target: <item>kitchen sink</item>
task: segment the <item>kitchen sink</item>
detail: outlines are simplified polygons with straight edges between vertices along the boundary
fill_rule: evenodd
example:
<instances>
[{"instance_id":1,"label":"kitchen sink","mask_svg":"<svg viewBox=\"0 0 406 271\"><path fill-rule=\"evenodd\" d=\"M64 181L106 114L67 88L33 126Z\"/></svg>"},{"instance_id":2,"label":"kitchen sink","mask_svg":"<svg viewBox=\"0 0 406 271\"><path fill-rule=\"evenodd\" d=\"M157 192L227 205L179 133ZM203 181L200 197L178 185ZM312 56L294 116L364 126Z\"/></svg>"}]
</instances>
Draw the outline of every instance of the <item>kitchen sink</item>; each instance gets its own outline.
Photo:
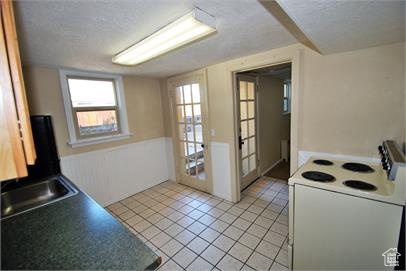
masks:
<instances>
[{"instance_id":1,"label":"kitchen sink","mask_svg":"<svg viewBox=\"0 0 406 271\"><path fill-rule=\"evenodd\" d=\"M41 207L72 196L78 193L74 187L60 175L36 181L13 181L2 185L1 196L1 219L12 216L37 208Z\"/></svg>"}]
</instances>

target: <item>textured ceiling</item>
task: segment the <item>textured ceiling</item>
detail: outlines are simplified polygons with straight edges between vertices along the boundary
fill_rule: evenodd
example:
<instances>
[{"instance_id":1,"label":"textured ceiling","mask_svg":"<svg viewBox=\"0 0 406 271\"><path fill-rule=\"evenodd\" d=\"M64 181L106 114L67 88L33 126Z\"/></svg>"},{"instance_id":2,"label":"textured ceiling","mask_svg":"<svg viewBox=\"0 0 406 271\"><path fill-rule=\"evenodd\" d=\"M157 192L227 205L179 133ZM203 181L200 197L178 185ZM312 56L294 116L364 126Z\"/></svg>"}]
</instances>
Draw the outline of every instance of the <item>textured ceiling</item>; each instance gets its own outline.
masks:
<instances>
[{"instance_id":1,"label":"textured ceiling","mask_svg":"<svg viewBox=\"0 0 406 271\"><path fill-rule=\"evenodd\" d=\"M62 67L117 73L159 77L172 75L196 69L226 60L292 44L297 41L283 28L261 4L254 0L241 0L229 1L221 0L181 1L177 0L95 1L56 1L17 1L15 7L17 24L22 54L23 64ZM195 6L216 17L218 33L208 38L187 46L146 63L133 67L126 67L112 64L111 57L122 50L152 33L170 22L192 10Z\"/></svg>"},{"instance_id":2,"label":"textured ceiling","mask_svg":"<svg viewBox=\"0 0 406 271\"><path fill-rule=\"evenodd\" d=\"M356 0L352 1L314 0L276 0L296 24L317 47L323 54L327 54L354 50L404 41L405 37L405 1L379 0Z\"/></svg>"}]
</instances>

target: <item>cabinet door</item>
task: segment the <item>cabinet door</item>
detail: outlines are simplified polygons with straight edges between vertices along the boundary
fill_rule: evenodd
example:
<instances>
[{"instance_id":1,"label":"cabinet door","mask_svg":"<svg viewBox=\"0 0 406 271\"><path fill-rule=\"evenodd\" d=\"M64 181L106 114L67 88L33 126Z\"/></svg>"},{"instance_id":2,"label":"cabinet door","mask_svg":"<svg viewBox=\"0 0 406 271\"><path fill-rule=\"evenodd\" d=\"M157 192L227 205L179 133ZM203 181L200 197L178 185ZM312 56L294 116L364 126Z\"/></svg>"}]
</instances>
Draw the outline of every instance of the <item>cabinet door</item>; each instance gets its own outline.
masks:
<instances>
[{"instance_id":1,"label":"cabinet door","mask_svg":"<svg viewBox=\"0 0 406 271\"><path fill-rule=\"evenodd\" d=\"M21 65L19 49L15 24L12 1L8 0L1 0L2 15L2 19L4 27L4 33L9 65L11 80L15 101L17 116L19 121L21 136L23 143L23 147L26 164L31 165L35 163L36 156L31 127L27 100Z\"/></svg>"},{"instance_id":2,"label":"cabinet door","mask_svg":"<svg viewBox=\"0 0 406 271\"><path fill-rule=\"evenodd\" d=\"M23 146L18 125L17 114L12 84L9 67L5 38L3 30L3 8L0 14L0 85L1 89L0 100L0 180L5 180L18 177L22 177L27 175L26 163Z\"/></svg>"}]
</instances>

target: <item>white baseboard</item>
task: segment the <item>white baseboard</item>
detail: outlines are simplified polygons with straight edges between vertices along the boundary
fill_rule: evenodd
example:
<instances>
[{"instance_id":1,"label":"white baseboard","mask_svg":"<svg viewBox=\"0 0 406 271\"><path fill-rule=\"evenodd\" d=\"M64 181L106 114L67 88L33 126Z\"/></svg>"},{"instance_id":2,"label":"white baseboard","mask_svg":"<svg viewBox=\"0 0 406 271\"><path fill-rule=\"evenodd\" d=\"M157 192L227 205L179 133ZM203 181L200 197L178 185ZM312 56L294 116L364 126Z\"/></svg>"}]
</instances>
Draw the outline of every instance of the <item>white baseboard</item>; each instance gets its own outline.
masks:
<instances>
[{"instance_id":1,"label":"white baseboard","mask_svg":"<svg viewBox=\"0 0 406 271\"><path fill-rule=\"evenodd\" d=\"M265 174L266 173L273 168L283 160L282 158L278 160L274 163L267 169L263 172L262 171L261 176L264 176Z\"/></svg>"},{"instance_id":2,"label":"white baseboard","mask_svg":"<svg viewBox=\"0 0 406 271\"><path fill-rule=\"evenodd\" d=\"M379 159L375 157L368 157L339 154L331 153L317 152L300 150L299 153L298 157L298 161L299 167L305 163L310 157L322 157L340 160L359 162L374 163L379 163Z\"/></svg>"}]
</instances>

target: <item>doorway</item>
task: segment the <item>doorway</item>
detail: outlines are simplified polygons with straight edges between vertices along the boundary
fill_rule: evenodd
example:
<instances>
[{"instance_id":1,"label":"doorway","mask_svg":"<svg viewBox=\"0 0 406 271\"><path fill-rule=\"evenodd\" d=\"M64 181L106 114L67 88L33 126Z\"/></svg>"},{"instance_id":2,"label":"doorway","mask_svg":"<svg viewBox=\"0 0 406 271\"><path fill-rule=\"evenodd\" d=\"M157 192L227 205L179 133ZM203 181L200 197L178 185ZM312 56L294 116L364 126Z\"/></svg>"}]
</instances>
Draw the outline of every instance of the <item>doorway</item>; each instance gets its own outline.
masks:
<instances>
[{"instance_id":1,"label":"doorway","mask_svg":"<svg viewBox=\"0 0 406 271\"><path fill-rule=\"evenodd\" d=\"M237 127L239 144L238 159L240 171L240 189L242 190L262 175L274 179L287 181L290 175L290 129L291 123L290 119L291 105L291 79L292 67L291 63L284 63L282 64L268 66L237 73L236 76L236 95L239 105L236 109L239 127Z\"/></svg>"},{"instance_id":2,"label":"doorway","mask_svg":"<svg viewBox=\"0 0 406 271\"><path fill-rule=\"evenodd\" d=\"M208 144L208 121L207 98L205 79L204 75L197 74L180 78L172 78L168 80L168 85L170 92L172 111L172 123L173 143L175 155L177 181L181 183L196 189L206 192L210 192L210 166Z\"/></svg>"}]
</instances>

